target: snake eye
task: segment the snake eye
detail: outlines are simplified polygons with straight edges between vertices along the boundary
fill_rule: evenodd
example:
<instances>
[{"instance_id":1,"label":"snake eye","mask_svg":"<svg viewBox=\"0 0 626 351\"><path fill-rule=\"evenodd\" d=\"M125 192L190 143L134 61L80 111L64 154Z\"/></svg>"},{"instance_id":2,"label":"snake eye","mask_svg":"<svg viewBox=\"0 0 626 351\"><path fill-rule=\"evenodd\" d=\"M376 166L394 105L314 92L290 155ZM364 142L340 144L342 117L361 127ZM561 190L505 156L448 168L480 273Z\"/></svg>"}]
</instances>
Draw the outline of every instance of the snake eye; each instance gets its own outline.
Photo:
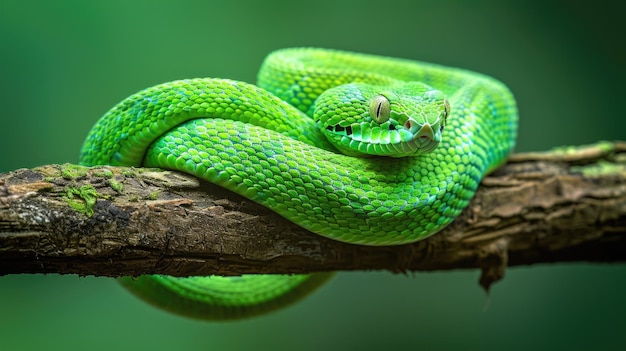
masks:
<instances>
[{"instance_id":1,"label":"snake eye","mask_svg":"<svg viewBox=\"0 0 626 351\"><path fill-rule=\"evenodd\" d=\"M369 107L369 112L371 117L378 123L383 123L390 119L390 111L391 109L389 100L385 96L381 95L376 95L372 100Z\"/></svg>"},{"instance_id":2,"label":"snake eye","mask_svg":"<svg viewBox=\"0 0 626 351\"><path fill-rule=\"evenodd\" d=\"M443 130L445 125L447 122L447 117L450 115L451 107L447 99L444 98L443 102L444 104L444 116L440 129Z\"/></svg>"}]
</instances>

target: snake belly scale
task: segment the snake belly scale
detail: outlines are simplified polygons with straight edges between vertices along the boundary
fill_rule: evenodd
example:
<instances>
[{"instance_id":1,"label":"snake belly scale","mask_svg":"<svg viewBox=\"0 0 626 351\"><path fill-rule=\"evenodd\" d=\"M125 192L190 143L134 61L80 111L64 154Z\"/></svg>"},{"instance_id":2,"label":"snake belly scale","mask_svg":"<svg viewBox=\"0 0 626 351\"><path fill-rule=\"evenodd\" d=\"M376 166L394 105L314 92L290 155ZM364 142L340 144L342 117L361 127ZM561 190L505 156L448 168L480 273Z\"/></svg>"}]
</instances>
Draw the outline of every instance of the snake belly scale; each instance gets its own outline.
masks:
<instances>
[{"instance_id":1,"label":"snake belly scale","mask_svg":"<svg viewBox=\"0 0 626 351\"><path fill-rule=\"evenodd\" d=\"M493 78L473 72L415 61L317 48L295 48L275 51L266 58L260 69L257 85L227 79L201 78L168 82L141 91L122 101L103 116L91 130L82 148L80 162L84 165L119 165L157 167L186 172L235 192L261 204L308 230L332 239L362 245L396 245L414 242L432 235L447 225L467 206L483 176L503 163L514 146L517 129L517 112L514 98L506 86ZM326 273L305 275L248 275L240 277L201 277L179 278L155 275L119 279L132 292L153 304L178 314L201 319L236 319L264 313L279 308L303 297L331 276Z\"/></svg>"}]
</instances>

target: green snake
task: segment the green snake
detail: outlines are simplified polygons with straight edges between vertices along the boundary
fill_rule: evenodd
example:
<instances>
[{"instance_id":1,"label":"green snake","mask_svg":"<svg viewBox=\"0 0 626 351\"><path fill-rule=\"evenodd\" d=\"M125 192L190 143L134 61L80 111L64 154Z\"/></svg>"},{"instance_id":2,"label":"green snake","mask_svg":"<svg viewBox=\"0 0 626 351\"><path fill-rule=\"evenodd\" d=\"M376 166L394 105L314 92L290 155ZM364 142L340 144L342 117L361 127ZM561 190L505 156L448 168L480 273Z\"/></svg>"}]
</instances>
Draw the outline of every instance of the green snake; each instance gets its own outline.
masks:
<instances>
[{"instance_id":1,"label":"green snake","mask_svg":"<svg viewBox=\"0 0 626 351\"><path fill-rule=\"evenodd\" d=\"M227 79L205 78L174 81L148 88L125 99L105 114L91 130L82 148L80 162L84 165L116 165L157 167L185 172L214 183L261 204L308 230L331 239L362 245L400 245L423 239L444 228L467 206L483 176L503 163L514 146L517 129L517 112L514 98L506 86L495 79L469 71L409 60L316 48L280 49L267 56L259 72L257 85ZM307 275L246 275L239 277L200 277L178 278L160 275L120 278L121 282L135 294L155 305L181 315L205 319L236 319L261 314L286 305L304 296L325 281L331 274L318 273Z\"/></svg>"}]
</instances>

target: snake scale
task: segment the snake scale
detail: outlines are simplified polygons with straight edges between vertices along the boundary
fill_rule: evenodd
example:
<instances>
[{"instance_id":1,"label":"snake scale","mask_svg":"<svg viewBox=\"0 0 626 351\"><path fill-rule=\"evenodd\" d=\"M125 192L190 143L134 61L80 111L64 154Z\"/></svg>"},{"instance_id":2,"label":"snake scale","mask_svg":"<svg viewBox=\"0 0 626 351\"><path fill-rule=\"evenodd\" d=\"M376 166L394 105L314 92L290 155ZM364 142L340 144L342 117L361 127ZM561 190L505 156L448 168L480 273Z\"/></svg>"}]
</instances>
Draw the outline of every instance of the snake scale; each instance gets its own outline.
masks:
<instances>
[{"instance_id":1,"label":"snake scale","mask_svg":"<svg viewBox=\"0 0 626 351\"><path fill-rule=\"evenodd\" d=\"M227 79L205 78L174 81L148 88L125 99L104 115L91 130L81 150L80 162L84 165L116 165L158 167L186 172L235 192L263 205L310 231L335 240L364 245L399 245L423 239L445 227L467 206L483 176L503 163L514 146L517 129L517 113L515 101L509 89L497 80L478 73L409 60L317 48L293 48L275 51L268 55L260 68L257 85ZM329 278L329 273L304 275L246 275L239 277L200 277L178 278L156 275L120 279L123 285L150 303L178 314L201 319L236 319L265 313L300 299Z\"/></svg>"}]
</instances>

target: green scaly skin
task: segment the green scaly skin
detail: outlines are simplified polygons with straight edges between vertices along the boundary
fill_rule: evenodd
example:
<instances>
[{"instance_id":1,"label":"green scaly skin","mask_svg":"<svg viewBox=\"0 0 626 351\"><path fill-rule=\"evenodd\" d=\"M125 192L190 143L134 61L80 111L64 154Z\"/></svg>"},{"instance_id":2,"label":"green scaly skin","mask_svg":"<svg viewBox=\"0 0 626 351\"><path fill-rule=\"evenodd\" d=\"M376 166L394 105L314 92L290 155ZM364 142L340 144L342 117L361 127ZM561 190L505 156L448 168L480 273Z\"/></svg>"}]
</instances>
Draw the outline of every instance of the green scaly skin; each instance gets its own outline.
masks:
<instances>
[{"instance_id":1,"label":"green scaly skin","mask_svg":"<svg viewBox=\"0 0 626 351\"><path fill-rule=\"evenodd\" d=\"M369 245L399 245L423 239L445 227L467 206L483 176L503 163L514 145L517 128L517 112L513 96L503 84L489 77L472 72L413 61L321 49L283 49L270 54L261 67L257 86L232 80L205 78L170 82L146 89L125 99L102 117L92 129L82 149L80 162L85 165L101 164L158 167L183 171L217 184L266 206L284 217L317 234L349 243ZM149 302L178 314L205 319L229 319L247 317L271 311L301 298L329 278L331 274L293 275L254 275L235 278L213 277L176 278L165 276L148 276L120 279L126 287Z\"/></svg>"}]
</instances>

